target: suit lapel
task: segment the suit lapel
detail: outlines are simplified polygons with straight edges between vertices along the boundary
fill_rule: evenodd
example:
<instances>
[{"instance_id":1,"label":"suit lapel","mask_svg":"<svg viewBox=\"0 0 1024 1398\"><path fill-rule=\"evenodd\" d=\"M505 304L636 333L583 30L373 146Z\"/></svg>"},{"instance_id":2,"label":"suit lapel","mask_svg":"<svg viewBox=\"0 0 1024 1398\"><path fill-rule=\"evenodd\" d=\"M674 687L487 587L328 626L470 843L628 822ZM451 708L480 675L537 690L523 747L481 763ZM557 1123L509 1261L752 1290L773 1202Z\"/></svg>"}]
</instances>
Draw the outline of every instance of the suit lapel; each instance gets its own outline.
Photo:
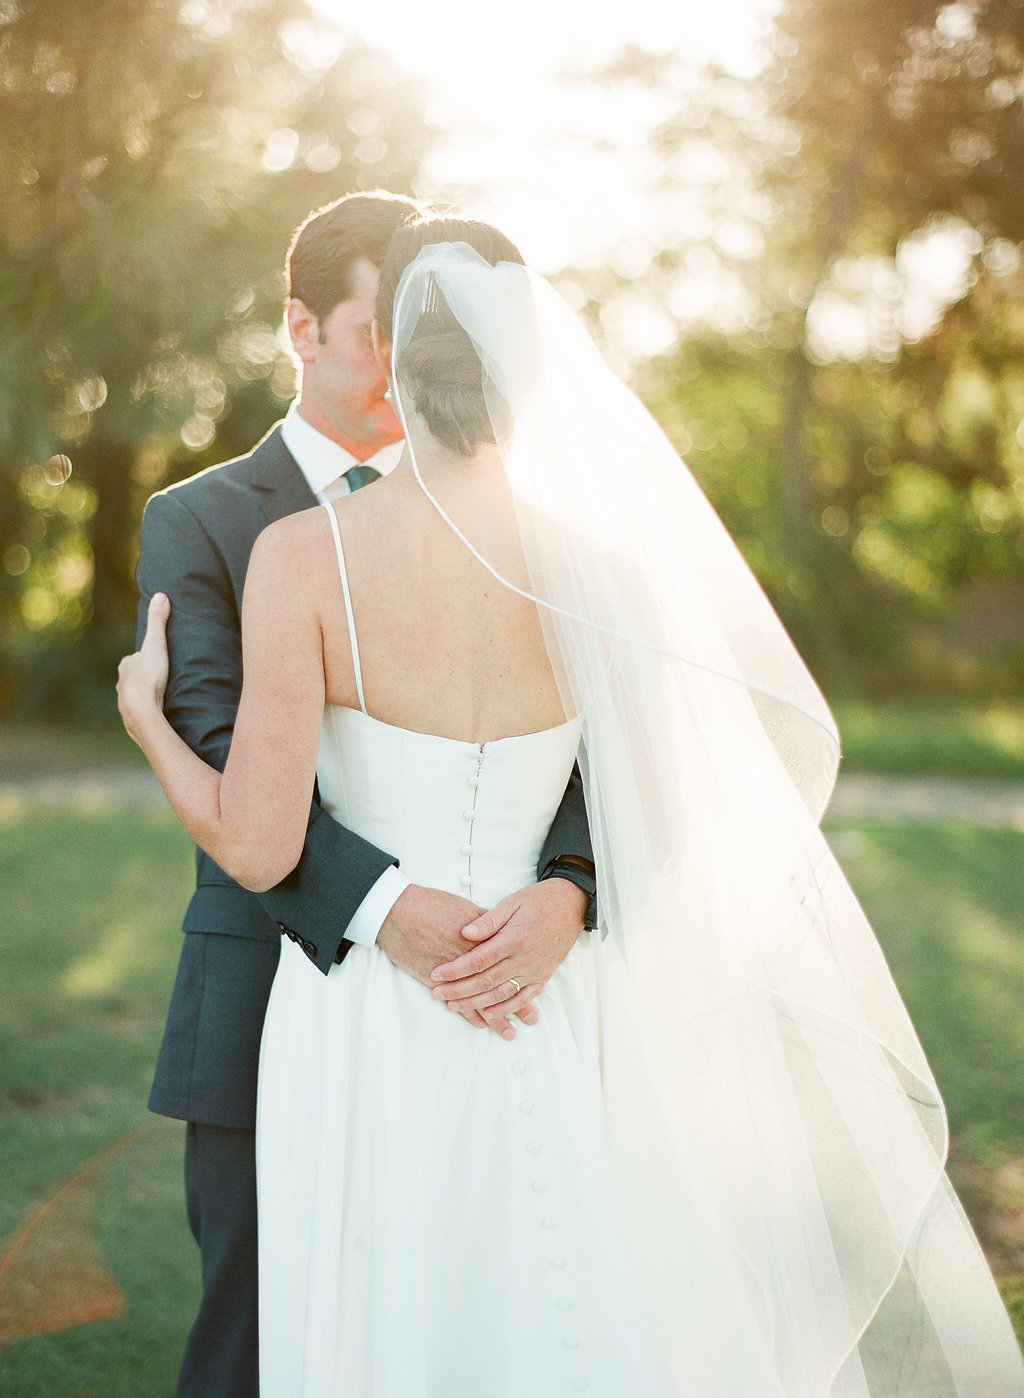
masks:
<instances>
[{"instance_id":1,"label":"suit lapel","mask_svg":"<svg viewBox=\"0 0 1024 1398\"><path fill-rule=\"evenodd\" d=\"M251 482L259 494L261 508L269 523L298 511L314 507L316 500L294 458L284 443L278 423L257 446L252 452Z\"/></svg>"}]
</instances>

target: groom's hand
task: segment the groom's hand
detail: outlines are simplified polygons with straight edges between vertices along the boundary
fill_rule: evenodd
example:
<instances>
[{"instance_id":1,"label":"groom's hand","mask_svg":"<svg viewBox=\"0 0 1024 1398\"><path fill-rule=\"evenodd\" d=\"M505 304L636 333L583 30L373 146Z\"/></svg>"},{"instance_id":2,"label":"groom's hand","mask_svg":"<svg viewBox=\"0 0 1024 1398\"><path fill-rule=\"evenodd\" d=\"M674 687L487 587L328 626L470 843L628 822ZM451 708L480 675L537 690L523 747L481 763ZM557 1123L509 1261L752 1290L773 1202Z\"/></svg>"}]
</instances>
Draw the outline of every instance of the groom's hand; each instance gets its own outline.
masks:
<instances>
[{"instance_id":1,"label":"groom's hand","mask_svg":"<svg viewBox=\"0 0 1024 1398\"><path fill-rule=\"evenodd\" d=\"M588 899L583 891L563 878L553 877L528 886L506 898L462 928L462 937L474 943L472 950L433 969L434 996L465 1013L468 1008L480 1013L487 1023L506 1022L512 1013L531 1024L538 1015L532 1002L563 961L583 929ZM522 987L518 992L508 983L513 979Z\"/></svg>"},{"instance_id":2,"label":"groom's hand","mask_svg":"<svg viewBox=\"0 0 1024 1398\"><path fill-rule=\"evenodd\" d=\"M476 944L461 933L463 928L485 913L481 907L457 895L433 888L411 884L396 901L378 933L377 943L394 964L429 988L434 985L430 974L439 962L449 961L472 949ZM503 1037L515 1037L506 1015L501 1014L485 1019L477 1009L468 1004L453 1006L470 1023L483 1028L491 1027Z\"/></svg>"}]
</instances>

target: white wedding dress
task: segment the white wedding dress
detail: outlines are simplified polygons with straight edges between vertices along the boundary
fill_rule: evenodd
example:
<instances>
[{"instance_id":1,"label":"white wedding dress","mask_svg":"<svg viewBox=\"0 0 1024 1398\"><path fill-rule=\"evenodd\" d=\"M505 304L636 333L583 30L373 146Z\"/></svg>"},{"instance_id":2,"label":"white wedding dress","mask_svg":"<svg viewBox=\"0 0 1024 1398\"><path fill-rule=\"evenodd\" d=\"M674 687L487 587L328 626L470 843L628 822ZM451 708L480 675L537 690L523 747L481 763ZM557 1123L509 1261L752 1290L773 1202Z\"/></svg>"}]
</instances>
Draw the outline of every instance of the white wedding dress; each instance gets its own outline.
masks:
<instances>
[{"instance_id":1,"label":"white wedding dress","mask_svg":"<svg viewBox=\"0 0 1024 1398\"><path fill-rule=\"evenodd\" d=\"M668 1138L625 961L612 939L584 933L539 997L540 1020L509 1043L450 1012L376 947L354 945L325 978L290 941L284 941L261 1046L257 1138L259 1196L261 1393L267 1398L607 1398L782 1398L781 1386L732 1259L718 1241L683 1141ZM344 825L397 856L413 882L456 892L486 907L535 879L538 858L576 757L581 721L481 745L405 730L353 709L327 706L317 768L321 801ZM355 631L345 584L356 679L362 697Z\"/></svg>"}]
</instances>

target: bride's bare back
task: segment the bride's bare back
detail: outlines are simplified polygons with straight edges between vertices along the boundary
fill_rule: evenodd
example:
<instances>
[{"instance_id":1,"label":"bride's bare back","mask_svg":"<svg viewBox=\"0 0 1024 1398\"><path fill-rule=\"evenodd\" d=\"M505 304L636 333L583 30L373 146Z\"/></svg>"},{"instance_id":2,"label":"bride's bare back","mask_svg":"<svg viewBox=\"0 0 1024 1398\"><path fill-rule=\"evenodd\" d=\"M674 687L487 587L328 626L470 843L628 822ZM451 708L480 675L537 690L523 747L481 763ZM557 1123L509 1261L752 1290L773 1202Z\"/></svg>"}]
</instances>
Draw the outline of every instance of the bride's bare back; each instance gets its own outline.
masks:
<instances>
[{"instance_id":1,"label":"bride's bare back","mask_svg":"<svg viewBox=\"0 0 1024 1398\"><path fill-rule=\"evenodd\" d=\"M565 719L534 605L496 582L437 513L407 469L400 470L338 503L337 510L353 604L367 709L375 717L392 725L478 743L555 726ZM507 578L528 587L519 539L504 483L492 472L476 476L470 467L461 479L446 480L446 502ZM318 509L309 529L316 541L315 568L323 573L321 613L326 702L359 707L337 563L328 518Z\"/></svg>"},{"instance_id":2,"label":"bride's bare back","mask_svg":"<svg viewBox=\"0 0 1024 1398\"><path fill-rule=\"evenodd\" d=\"M387 724L464 741L480 742L557 727L565 720L534 605L495 581L433 509L407 467L342 501L337 509L351 590L368 713ZM191 836L246 888L271 888L296 866L305 840L325 703L359 707L337 558L327 513L319 507L273 522L256 541L247 574L242 611L243 686L223 777L192 754L161 719L146 751ZM439 497L505 577L524 587L528 583L508 491L497 460L489 462L438 472Z\"/></svg>"}]
</instances>

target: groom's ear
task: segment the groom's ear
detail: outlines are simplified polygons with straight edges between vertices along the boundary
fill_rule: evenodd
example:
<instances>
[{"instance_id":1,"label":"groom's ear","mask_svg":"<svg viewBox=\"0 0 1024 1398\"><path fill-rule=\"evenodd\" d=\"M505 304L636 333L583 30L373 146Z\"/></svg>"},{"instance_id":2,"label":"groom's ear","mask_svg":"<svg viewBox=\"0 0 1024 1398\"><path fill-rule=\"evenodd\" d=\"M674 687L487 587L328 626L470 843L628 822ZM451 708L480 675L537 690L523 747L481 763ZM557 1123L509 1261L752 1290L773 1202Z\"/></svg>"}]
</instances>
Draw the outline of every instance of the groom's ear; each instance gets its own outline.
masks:
<instances>
[{"instance_id":1,"label":"groom's ear","mask_svg":"<svg viewBox=\"0 0 1024 1398\"><path fill-rule=\"evenodd\" d=\"M304 365L315 361L320 343L320 319L299 299L294 297L287 300L285 308L285 318L293 350Z\"/></svg>"},{"instance_id":2,"label":"groom's ear","mask_svg":"<svg viewBox=\"0 0 1024 1398\"><path fill-rule=\"evenodd\" d=\"M377 364L382 373L386 378L390 378L392 345L390 337L386 335L376 317L371 321L371 338L373 353Z\"/></svg>"}]
</instances>

